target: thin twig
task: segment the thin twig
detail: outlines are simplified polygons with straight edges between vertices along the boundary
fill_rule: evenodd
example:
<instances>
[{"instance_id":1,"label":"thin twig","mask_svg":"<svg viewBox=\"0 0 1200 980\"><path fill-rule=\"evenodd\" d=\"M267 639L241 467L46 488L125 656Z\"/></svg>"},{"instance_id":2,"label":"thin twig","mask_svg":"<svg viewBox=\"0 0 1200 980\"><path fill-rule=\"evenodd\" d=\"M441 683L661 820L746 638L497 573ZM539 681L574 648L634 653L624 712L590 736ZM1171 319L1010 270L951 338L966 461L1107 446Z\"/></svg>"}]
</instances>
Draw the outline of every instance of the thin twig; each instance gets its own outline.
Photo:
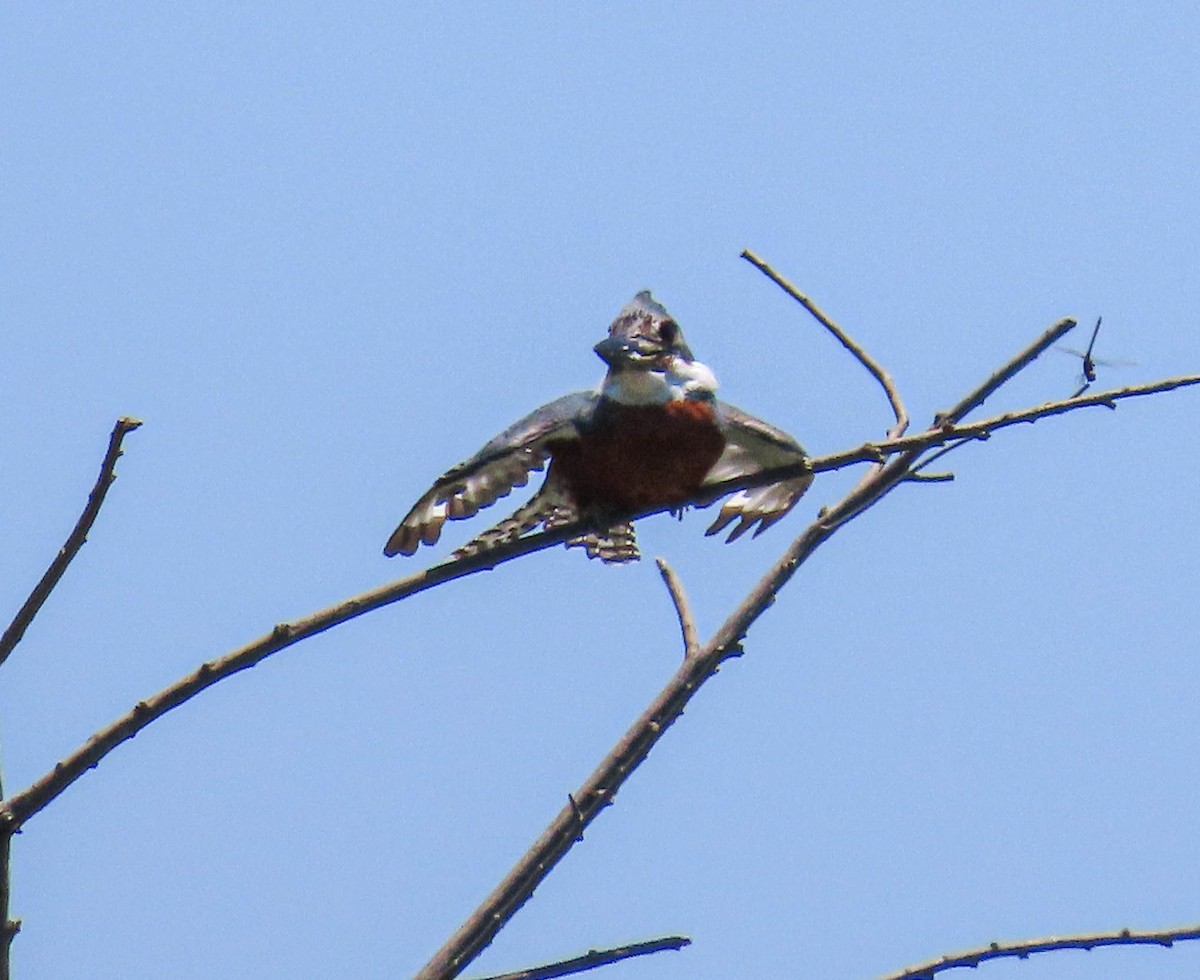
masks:
<instances>
[{"instance_id":1,"label":"thin twig","mask_svg":"<svg viewBox=\"0 0 1200 980\"><path fill-rule=\"evenodd\" d=\"M1200 924L1179 929L1145 932L1134 932L1127 929L1111 933L1086 934L1063 937L1048 937L1009 943L992 943L987 946L951 955L944 956L898 972L885 975L879 980L929 980L938 972L962 967L976 968L986 960L1015 957L1023 959L1032 954L1071 949L1087 950L1107 946L1156 945L1169 948L1176 942L1200 940Z\"/></svg>"},{"instance_id":2,"label":"thin twig","mask_svg":"<svg viewBox=\"0 0 1200 980\"><path fill-rule=\"evenodd\" d=\"M914 469L905 477L905 481L917 483L941 483L954 482L956 476L951 472L926 473L918 469Z\"/></svg>"},{"instance_id":3,"label":"thin twig","mask_svg":"<svg viewBox=\"0 0 1200 980\"><path fill-rule=\"evenodd\" d=\"M883 389L895 418L895 424L887 433L889 439L899 438L908 428L909 417L895 384L889 373L877 362L839 325L825 314L808 296L802 293L753 252L744 249L742 257L756 267L798 302L854 356L878 382Z\"/></svg>"},{"instance_id":4,"label":"thin twig","mask_svg":"<svg viewBox=\"0 0 1200 980\"><path fill-rule=\"evenodd\" d=\"M958 423L971 411L980 405L1001 386L1031 363L1060 339L1077 326L1077 321L1071 318L1063 318L1026 348L995 372L978 387L968 394L951 410L936 415L935 426L952 425Z\"/></svg>"},{"instance_id":5,"label":"thin twig","mask_svg":"<svg viewBox=\"0 0 1200 980\"><path fill-rule=\"evenodd\" d=\"M671 597L679 622L684 646L685 656L691 656L699 646L698 632L693 614L681 581L666 559L659 557L656 561L657 567Z\"/></svg>"},{"instance_id":6,"label":"thin twig","mask_svg":"<svg viewBox=\"0 0 1200 980\"><path fill-rule=\"evenodd\" d=\"M944 446L913 467L910 473L910 479L914 479L920 477L929 466L946 455L970 440L964 439L963 440L950 443Z\"/></svg>"},{"instance_id":7,"label":"thin twig","mask_svg":"<svg viewBox=\"0 0 1200 980\"><path fill-rule=\"evenodd\" d=\"M309 637L381 607L442 584L498 566L522 556L560 544L587 529L575 524L529 535L469 557L443 562L423 571L366 592L289 623L283 623L256 640L202 665L193 672L138 704L61 761L29 787L0 804L0 830L16 828L55 799L89 769L95 767L108 753L171 709L187 701L219 681ZM720 494L785 479L808 469L821 473L861 462L876 462L889 456L923 450L958 440L985 439L994 430L1078 409L1200 384L1200 375L1182 377L1043 405L947 430L935 430L883 443L868 443L851 450L813 459L798 467L785 467L719 485ZM825 517L843 513L835 507ZM667 510L643 512L639 518Z\"/></svg>"},{"instance_id":8,"label":"thin twig","mask_svg":"<svg viewBox=\"0 0 1200 980\"><path fill-rule=\"evenodd\" d=\"M121 418L116 423L110 437L107 451L102 462L99 475L81 515L65 543L0 638L0 665L7 659L83 544L101 508L109 487L115 479L115 465L122 454L121 447L125 434L141 426L143 422L130 418Z\"/></svg>"},{"instance_id":9,"label":"thin twig","mask_svg":"<svg viewBox=\"0 0 1200 980\"><path fill-rule=\"evenodd\" d=\"M691 944L691 939L681 936L669 936L654 940L603 950L591 950L582 956L525 970L487 977L478 980L547 980L591 970L630 958L672 950L677 951Z\"/></svg>"}]
</instances>

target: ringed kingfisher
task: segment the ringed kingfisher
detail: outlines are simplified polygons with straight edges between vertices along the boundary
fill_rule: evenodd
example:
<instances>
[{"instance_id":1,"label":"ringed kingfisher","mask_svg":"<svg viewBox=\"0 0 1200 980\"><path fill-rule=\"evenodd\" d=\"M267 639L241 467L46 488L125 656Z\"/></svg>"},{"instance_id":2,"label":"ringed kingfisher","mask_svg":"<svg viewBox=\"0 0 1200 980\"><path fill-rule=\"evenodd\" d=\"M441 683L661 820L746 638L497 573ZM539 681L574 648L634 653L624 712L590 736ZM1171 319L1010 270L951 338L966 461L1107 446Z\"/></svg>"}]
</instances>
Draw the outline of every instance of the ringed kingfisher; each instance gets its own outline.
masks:
<instances>
[{"instance_id":1,"label":"ringed kingfisher","mask_svg":"<svg viewBox=\"0 0 1200 980\"><path fill-rule=\"evenodd\" d=\"M694 358L678 324L647 290L641 292L621 311L594 350L609 368L597 390L568 394L540 408L500 433L469 459L450 469L421 497L388 540L384 555L413 555L421 544L436 544L446 520L468 519L529 480L530 474L550 464L541 487L530 500L505 519L453 553L454 558L477 554L543 526L548 529L584 520L592 529L566 543L585 548L588 556L616 564L640 558L631 517L644 510L667 507L679 513L688 505L708 506L722 494L705 489L717 483L804 461L804 449L787 433L717 398L714 372ZM755 536L783 517L811 485L812 472L775 483L733 492L706 533L712 536L738 520L727 540L732 542L756 525Z\"/></svg>"}]
</instances>

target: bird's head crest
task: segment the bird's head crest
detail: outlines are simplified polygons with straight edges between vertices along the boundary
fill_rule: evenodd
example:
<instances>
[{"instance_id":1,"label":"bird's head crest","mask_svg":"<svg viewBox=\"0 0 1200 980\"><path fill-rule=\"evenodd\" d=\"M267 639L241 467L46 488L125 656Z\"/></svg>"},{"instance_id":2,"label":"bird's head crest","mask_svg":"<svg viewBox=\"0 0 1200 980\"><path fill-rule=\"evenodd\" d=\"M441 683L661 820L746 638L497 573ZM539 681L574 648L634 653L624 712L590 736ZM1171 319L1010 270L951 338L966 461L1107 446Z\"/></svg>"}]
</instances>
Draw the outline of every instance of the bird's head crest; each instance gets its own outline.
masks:
<instances>
[{"instance_id":1,"label":"bird's head crest","mask_svg":"<svg viewBox=\"0 0 1200 980\"><path fill-rule=\"evenodd\" d=\"M624 307L610 326L608 337L595 346L595 352L612 368L659 369L672 359L679 358L687 362L693 361L694 357L684 338L681 327L662 305L656 301L647 289L638 293L631 302Z\"/></svg>"}]
</instances>

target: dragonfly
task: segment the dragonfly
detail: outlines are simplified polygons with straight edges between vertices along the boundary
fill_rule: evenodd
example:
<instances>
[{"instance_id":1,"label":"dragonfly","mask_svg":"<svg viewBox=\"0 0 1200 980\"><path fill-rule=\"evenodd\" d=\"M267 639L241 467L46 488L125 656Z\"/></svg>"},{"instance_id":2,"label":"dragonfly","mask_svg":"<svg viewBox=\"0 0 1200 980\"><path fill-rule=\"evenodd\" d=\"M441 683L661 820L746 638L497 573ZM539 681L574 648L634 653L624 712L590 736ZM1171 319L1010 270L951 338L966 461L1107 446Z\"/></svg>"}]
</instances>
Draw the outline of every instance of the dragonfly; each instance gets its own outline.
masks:
<instances>
[{"instance_id":1,"label":"dragonfly","mask_svg":"<svg viewBox=\"0 0 1200 980\"><path fill-rule=\"evenodd\" d=\"M1082 372L1079 378L1081 385L1070 397L1077 397L1085 392L1097 379L1097 366L1115 367L1124 366L1133 366L1134 362L1125 360L1114 360L1098 359L1093 356L1093 352L1102 322L1102 316L1098 318L1085 351L1057 345L1055 349L1082 359Z\"/></svg>"}]
</instances>

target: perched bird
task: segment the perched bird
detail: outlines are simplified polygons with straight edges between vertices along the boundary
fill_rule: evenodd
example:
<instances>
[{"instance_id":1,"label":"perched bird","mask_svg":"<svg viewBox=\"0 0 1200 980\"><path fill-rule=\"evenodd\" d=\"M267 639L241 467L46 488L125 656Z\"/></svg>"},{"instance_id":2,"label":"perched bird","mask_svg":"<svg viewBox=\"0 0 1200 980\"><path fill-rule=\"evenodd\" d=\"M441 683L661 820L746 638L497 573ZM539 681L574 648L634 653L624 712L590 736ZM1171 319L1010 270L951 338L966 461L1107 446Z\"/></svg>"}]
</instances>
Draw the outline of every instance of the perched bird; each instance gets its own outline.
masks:
<instances>
[{"instance_id":1,"label":"perched bird","mask_svg":"<svg viewBox=\"0 0 1200 980\"><path fill-rule=\"evenodd\" d=\"M473 555L540 527L552 528L584 520L592 529L568 542L607 562L634 561L640 557L630 517L646 509L710 505L721 493L705 489L717 483L804 461L804 450L790 435L716 398L717 382L712 370L693 357L678 324L648 291L642 291L620 313L594 351L609 367L598 390L568 394L534 411L492 439L476 455L449 470L418 501L387 541L385 555L413 555L421 544L434 545L446 521L466 519L528 481L531 472L550 465L539 491L514 513L455 552L454 557ZM756 535L786 515L812 483L811 472L778 482L732 493L707 533L713 535L738 520L727 540L732 541L757 524Z\"/></svg>"}]
</instances>

